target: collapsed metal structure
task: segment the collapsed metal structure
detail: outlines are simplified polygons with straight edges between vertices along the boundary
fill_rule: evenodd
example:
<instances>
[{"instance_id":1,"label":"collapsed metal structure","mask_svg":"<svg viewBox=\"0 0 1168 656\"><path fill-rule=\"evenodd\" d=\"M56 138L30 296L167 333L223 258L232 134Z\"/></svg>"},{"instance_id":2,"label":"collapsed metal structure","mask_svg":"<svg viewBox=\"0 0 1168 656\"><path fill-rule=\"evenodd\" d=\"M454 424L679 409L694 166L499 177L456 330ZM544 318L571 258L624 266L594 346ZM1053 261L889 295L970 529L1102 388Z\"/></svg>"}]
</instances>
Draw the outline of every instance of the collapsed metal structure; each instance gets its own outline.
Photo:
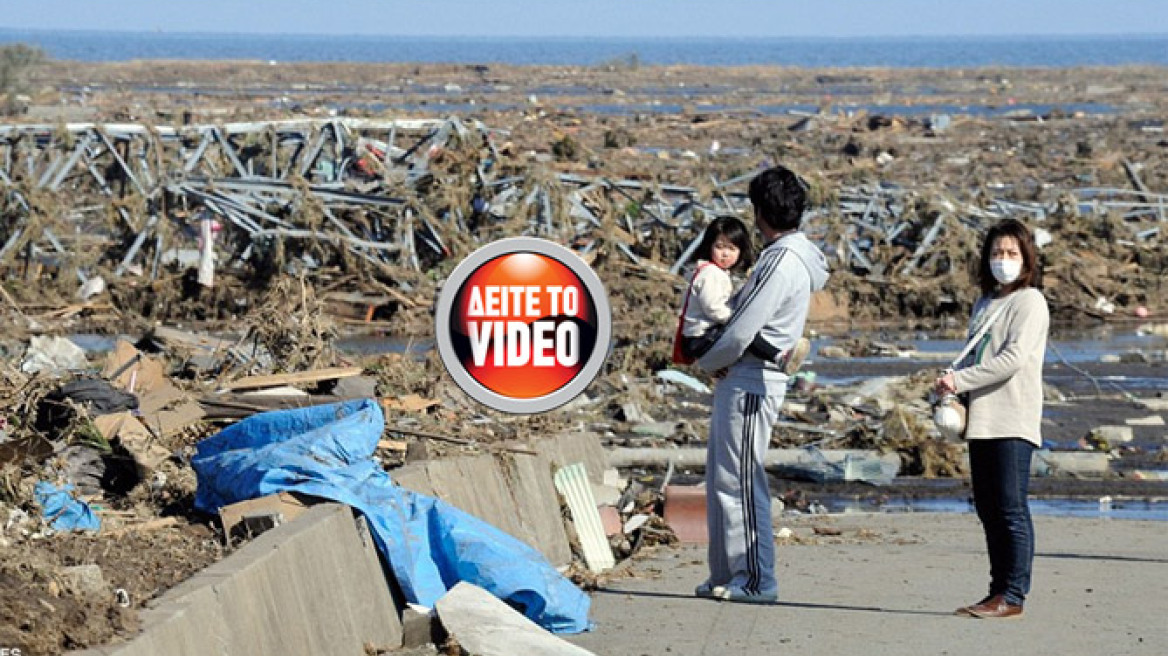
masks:
<instances>
[{"instance_id":1,"label":"collapsed metal structure","mask_svg":"<svg viewBox=\"0 0 1168 656\"><path fill-rule=\"evenodd\" d=\"M40 261L75 270L82 283L103 266L119 277L130 271L155 278L166 257L180 259L202 238L201 223L214 219L213 245L219 267L228 268L250 261L277 242L305 240L350 254L374 266L389 265L417 270L451 253L441 236L452 231L465 234L486 218L498 221L521 215L530 218L524 232L560 240L603 225L597 189L627 198L648 221L674 228L694 215L696 189L628 181L593 180L564 175L545 178L501 173L494 132L480 123L449 120L352 120L254 122L184 127L107 124L0 126L0 180L5 190L0 268L11 272L14 263ZM737 211L738 205L723 195L715 211ZM629 236L642 231L625 211L623 225ZM587 254L597 239L584 239L578 246ZM636 260L627 239L616 245ZM434 179L437 171L458 177Z\"/></svg>"},{"instance_id":2,"label":"collapsed metal structure","mask_svg":"<svg viewBox=\"0 0 1168 656\"><path fill-rule=\"evenodd\" d=\"M585 256L604 243L637 263L645 256L646 244L669 234L673 273L678 271L697 243L702 228L712 216L745 213L748 173L704 188L553 173L508 164L496 146L500 131L453 117L445 119L394 120L335 119L252 122L176 127L132 124L0 125L0 277L31 276L34 265L50 265L54 271L74 271L82 284L99 273L156 277L165 265L200 266L200 283L211 284L207 268L246 273L262 266L310 270L333 262L365 264L388 285L399 284L402 271L420 271L475 244L484 225L506 225L511 233L540 236L570 244ZM860 275L905 275L924 269L938 256L944 232L977 229L986 221L1020 215L1040 221L1057 212L1121 215L1133 244L1158 239L1168 196L1147 191L1130 168L1136 189L1076 189L1047 204L983 196L976 202L956 200L943 191L892 186L841 188L831 203L815 208L809 225L836 263ZM926 195L931 209L916 207ZM893 244L901 254L889 256Z\"/></svg>"}]
</instances>

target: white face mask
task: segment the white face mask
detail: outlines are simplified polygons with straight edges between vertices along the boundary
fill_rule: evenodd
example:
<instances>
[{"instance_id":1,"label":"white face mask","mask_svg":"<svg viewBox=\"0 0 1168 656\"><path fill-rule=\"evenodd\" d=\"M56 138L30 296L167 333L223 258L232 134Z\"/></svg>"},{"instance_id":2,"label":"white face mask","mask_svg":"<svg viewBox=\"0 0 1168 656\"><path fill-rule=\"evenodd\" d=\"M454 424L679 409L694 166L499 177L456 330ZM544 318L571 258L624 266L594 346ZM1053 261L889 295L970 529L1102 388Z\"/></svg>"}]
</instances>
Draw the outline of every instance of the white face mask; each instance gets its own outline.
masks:
<instances>
[{"instance_id":1,"label":"white face mask","mask_svg":"<svg viewBox=\"0 0 1168 656\"><path fill-rule=\"evenodd\" d=\"M993 276L1001 285L1008 285L1017 280L1021 272L1022 266L1022 261L1018 260L994 259L990 259L990 268Z\"/></svg>"}]
</instances>

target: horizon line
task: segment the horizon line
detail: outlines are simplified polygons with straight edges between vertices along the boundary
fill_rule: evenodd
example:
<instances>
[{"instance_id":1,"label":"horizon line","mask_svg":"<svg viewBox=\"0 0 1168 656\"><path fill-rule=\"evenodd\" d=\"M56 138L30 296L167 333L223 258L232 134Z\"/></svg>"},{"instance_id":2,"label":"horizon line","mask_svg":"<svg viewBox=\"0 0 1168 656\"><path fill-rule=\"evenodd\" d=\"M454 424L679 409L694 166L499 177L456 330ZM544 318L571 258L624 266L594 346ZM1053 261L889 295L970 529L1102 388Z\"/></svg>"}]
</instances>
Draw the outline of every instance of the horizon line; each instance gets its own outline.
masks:
<instances>
[{"instance_id":1,"label":"horizon line","mask_svg":"<svg viewBox=\"0 0 1168 656\"><path fill-rule=\"evenodd\" d=\"M501 34L497 35L428 33L406 34L359 32L309 32L173 30L158 28L118 29L24 27L0 26L0 31L38 33L137 34L156 34L182 36L270 36L347 38L356 37L469 39L488 40L519 39L591 39L614 40L649 39L764 40L867 40L905 38L942 39L962 39L969 38L986 39L1039 38L1168 38L1168 31L1154 32L1091 32L1003 33L974 32L966 33L889 33L885 34L817 35L672 34L612 35L590 34Z\"/></svg>"}]
</instances>

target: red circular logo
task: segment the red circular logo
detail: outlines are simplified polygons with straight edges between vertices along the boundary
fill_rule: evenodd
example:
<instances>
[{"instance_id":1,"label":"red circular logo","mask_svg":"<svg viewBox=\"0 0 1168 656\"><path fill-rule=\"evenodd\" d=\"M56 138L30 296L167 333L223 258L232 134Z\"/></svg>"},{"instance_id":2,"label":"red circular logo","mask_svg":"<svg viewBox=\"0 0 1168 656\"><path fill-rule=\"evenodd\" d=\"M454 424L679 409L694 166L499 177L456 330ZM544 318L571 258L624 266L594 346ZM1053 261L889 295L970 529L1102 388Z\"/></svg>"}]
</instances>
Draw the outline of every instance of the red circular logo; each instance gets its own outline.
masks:
<instances>
[{"instance_id":1,"label":"red circular logo","mask_svg":"<svg viewBox=\"0 0 1168 656\"><path fill-rule=\"evenodd\" d=\"M478 383L494 393L513 399L537 399L556 392L574 379L589 360L596 340L597 329L596 312L587 289L577 274L558 260L539 253L519 252L498 256L484 263L468 277L458 290L450 316L450 332L455 351L466 372Z\"/></svg>"}]
</instances>

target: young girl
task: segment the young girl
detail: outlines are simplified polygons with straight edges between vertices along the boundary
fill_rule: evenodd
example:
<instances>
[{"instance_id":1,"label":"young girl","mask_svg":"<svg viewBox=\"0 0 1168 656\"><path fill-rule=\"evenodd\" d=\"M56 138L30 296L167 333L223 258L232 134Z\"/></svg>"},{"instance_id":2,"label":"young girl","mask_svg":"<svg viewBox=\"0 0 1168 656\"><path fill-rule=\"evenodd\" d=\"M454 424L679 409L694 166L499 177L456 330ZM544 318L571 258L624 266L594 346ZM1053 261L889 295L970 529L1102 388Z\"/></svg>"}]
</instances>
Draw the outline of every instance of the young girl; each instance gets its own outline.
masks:
<instances>
[{"instance_id":1,"label":"young girl","mask_svg":"<svg viewBox=\"0 0 1168 656\"><path fill-rule=\"evenodd\" d=\"M739 219L732 217L719 217L708 225L694 257L698 262L683 302L683 309L675 339L673 361L678 364L690 364L703 354L717 339L717 333L711 331L724 324L733 313L729 303L734 288L728 271L748 269L753 261L753 250L746 227ZM782 353L758 334L747 349L747 353L764 360L774 362L789 376L793 376L799 369L810 348L810 341L801 337L792 349Z\"/></svg>"},{"instance_id":2,"label":"young girl","mask_svg":"<svg viewBox=\"0 0 1168 656\"><path fill-rule=\"evenodd\" d=\"M714 327L725 323L733 313L728 301L734 289L729 270L748 270L753 258L753 251L748 231L742 221L734 217L719 217L708 225L694 257L697 264L684 300L675 345L674 361L681 363L691 363L702 349L701 340Z\"/></svg>"}]
</instances>

